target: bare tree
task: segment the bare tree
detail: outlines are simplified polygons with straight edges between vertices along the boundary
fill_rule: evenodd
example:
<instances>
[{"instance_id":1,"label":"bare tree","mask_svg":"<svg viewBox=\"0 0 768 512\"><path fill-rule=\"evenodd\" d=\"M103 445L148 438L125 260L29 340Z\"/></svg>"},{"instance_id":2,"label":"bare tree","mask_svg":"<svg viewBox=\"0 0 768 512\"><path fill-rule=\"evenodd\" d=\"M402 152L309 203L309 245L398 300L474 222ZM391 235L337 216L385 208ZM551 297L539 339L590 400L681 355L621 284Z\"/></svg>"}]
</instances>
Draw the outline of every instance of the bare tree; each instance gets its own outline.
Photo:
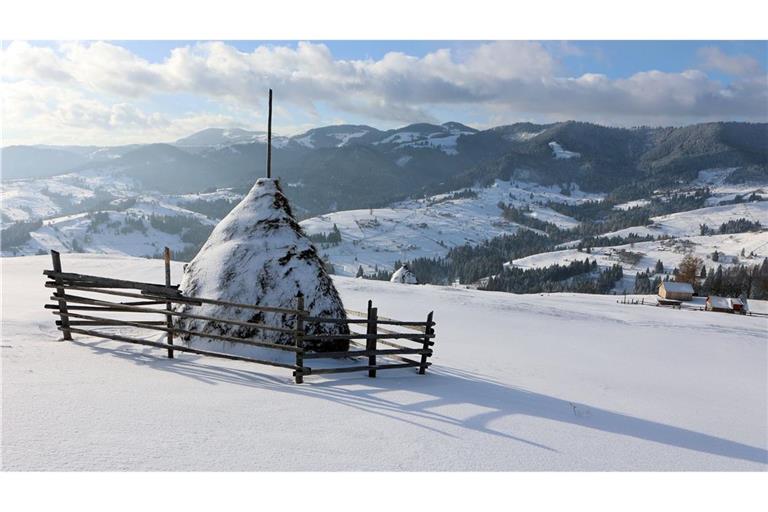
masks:
<instances>
[{"instance_id":1,"label":"bare tree","mask_svg":"<svg viewBox=\"0 0 768 512\"><path fill-rule=\"evenodd\" d=\"M699 270L702 267L703 263L702 259L689 254L687 254L682 260L679 266L679 270L675 280L678 282L687 282L692 285L696 285L696 280Z\"/></svg>"}]
</instances>

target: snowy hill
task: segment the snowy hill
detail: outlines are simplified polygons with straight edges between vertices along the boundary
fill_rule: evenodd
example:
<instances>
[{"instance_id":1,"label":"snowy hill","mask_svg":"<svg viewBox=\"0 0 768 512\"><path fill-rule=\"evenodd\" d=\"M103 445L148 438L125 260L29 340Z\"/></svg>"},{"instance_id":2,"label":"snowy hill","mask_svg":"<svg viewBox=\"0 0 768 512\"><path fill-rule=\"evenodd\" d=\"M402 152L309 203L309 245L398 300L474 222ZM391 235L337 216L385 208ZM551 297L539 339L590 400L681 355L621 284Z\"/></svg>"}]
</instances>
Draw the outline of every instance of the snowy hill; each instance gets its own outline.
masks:
<instances>
[{"instance_id":1,"label":"snowy hill","mask_svg":"<svg viewBox=\"0 0 768 512\"><path fill-rule=\"evenodd\" d=\"M411 318L434 310L437 330L434 364L424 377L408 370L393 370L372 380L360 373L310 377L299 386L281 369L182 354L169 361L161 350L75 336L74 342L59 343L53 315L43 315L41 307L50 293L43 286L42 270L51 266L47 255L2 259L3 470L411 470L739 470L766 471L768 463L765 318L616 304L614 297L567 294L517 295L428 286L414 286L334 277L346 307L360 309L372 297L382 315ZM162 280L162 264L156 260L94 255L64 255L64 270L156 282ZM181 274L181 263L173 263L174 283Z\"/></svg>"},{"instance_id":2,"label":"snowy hill","mask_svg":"<svg viewBox=\"0 0 768 512\"><path fill-rule=\"evenodd\" d=\"M261 131L251 131L235 128L231 129L209 128L177 140L173 143L178 146L217 146L237 143L252 142L259 140L266 133Z\"/></svg>"},{"instance_id":3,"label":"snowy hill","mask_svg":"<svg viewBox=\"0 0 768 512\"><path fill-rule=\"evenodd\" d=\"M172 195L154 194L139 194L130 183L111 182L108 189L96 187L95 193L83 184L72 184L72 175L64 175L33 183L31 187L24 183L12 182L3 192L3 199L7 199L5 213L22 221L44 217L44 221L32 222L26 240L3 238L2 256L30 255L47 252L51 249L67 252L118 254L143 257L160 255L164 246L170 247L175 255L191 258L221 217L240 199L240 195L225 189L209 193ZM56 193L57 201L40 201L46 194L35 195L41 186L49 193ZM79 213L68 213L82 209L87 211Z\"/></svg>"},{"instance_id":4,"label":"snowy hill","mask_svg":"<svg viewBox=\"0 0 768 512\"><path fill-rule=\"evenodd\" d=\"M530 183L497 181L493 186L462 191L398 203L392 207L363 210L341 211L304 220L300 224L309 235L329 234L335 225L341 233L341 243L337 245L320 245L320 252L333 264L335 272L340 275L355 275L361 265L368 274L376 269L391 270L396 261L418 258L444 256L450 248L466 244L475 245L495 236L516 231L520 225L503 219L497 205L500 201L519 206L532 206L531 217L551 222L568 229L579 223L573 219L536 204L551 201L570 203L602 199L600 195L584 193L576 190L568 196L561 194L559 187L543 187Z\"/></svg>"},{"instance_id":5,"label":"snowy hill","mask_svg":"<svg viewBox=\"0 0 768 512\"><path fill-rule=\"evenodd\" d=\"M686 211L652 218L652 223L648 226L635 226L608 233L603 236L627 236L630 232L638 235L667 236L675 237L700 235L700 225L705 224L711 228L716 228L727 221L742 218L752 221L758 221L764 226L768 227L768 201L753 202L710 207Z\"/></svg>"},{"instance_id":6,"label":"snowy hill","mask_svg":"<svg viewBox=\"0 0 768 512\"><path fill-rule=\"evenodd\" d=\"M705 265L710 268L720 265L727 267L734 264L759 265L768 255L768 230L757 233L742 233L723 235L699 236L683 237L614 246L592 248L590 253L571 249L542 253L514 260L506 264L522 268L538 268L558 264L567 264L573 261L582 261L587 258L596 260L599 266L605 267L620 263L626 276L633 276L639 271L644 271L648 268L653 269L657 261L661 260L665 268L669 271L678 266L685 255L690 254L701 258ZM720 256L717 262L712 261L712 254L717 250ZM742 249L747 256L741 256Z\"/></svg>"}]
</instances>

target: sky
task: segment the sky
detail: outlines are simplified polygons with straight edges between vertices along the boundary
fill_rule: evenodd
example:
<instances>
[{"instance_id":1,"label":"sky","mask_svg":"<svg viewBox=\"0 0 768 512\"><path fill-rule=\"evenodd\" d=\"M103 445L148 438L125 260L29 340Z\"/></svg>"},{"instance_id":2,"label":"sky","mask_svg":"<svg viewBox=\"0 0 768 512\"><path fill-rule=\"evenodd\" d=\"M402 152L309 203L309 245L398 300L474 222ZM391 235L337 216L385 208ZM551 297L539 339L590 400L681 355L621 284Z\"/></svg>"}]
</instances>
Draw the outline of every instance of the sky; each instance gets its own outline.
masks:
<instances>
[{"instance_id":1,"label":"sky","mask_svg":"<svg viewBox=\"0 0 768 512\"><path fill-rule=\"evenodd\" d=\"M520 121L549 122L573 119L614 126L679 125L718 120L768 122L768 41L65 41L11 41L0 47L2 110L2 144L80 144L113 145L146 142L169 142L208 127L265 130L267 89L274 88L274 132L290 136L314 127L336 124L367 124L384 130L416 122L461 122L481 129Z\"/></svg>"}]
</instances>

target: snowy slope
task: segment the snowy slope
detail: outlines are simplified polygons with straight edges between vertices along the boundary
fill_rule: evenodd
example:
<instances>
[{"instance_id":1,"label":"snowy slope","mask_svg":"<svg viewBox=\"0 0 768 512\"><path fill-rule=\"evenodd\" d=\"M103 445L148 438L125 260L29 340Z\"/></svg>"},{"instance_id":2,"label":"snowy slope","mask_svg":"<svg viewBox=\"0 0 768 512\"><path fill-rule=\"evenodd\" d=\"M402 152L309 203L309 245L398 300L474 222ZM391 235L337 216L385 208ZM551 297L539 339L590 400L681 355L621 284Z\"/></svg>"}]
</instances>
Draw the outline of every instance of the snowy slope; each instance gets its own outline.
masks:
<instances>
[{"instance_id":1,"label":"snowy slope","mask_svg":"<svg viewBox=\"0 0 768 512\"><path fill-rule=\"evenodd\" d=\"M582 155L578 152L570 151L565 149L557 142L553 141L548 144L553 152L553 157L556 159L565 159L578 158Z\"/></svg>"},{"instance_id":2,"label":"snowy slope","mask_svg":"<svg viewBox=\"0 0 768 512\"><path fill-rule=\"evenodd\" d=\"M304 385L292 384L289 372L262 366L180 354L173 360L164 359L163 351L75 335L74 342L58 343L52 316L40 309L50 292L43 287L42 270L51 266L48 256L3 259L2 354L3 363L2 470L712 470L767 470L766 319L617 304L614 297L566 294L528 296L340 278L334 278L347 308L361 309L373 297L381 315L414 319L434 309L438 335L434 365L425 377L408 370L391 370L371 380L363 373L308 377ZM157 261L93 255L64 256L64 270L152 281L162 281L162 265ZM181 263L173 264L174 282L181 274Z\"/></svg>"},{"instance_id":3,"label":"snowy slope","mask_svg":"<svg viewBox=\"0 0 768 512\"><path fill-rule=\"evenodd\" d=\"M607 247L593 247L590 253L580 252L576 249L568 249L538 254L514 260L510 264L522 268L545 267L556 263L565 264L576 260L583 261L586 257L597 260L598 265L605 267L621 263L625 274L633 275L639 271L644 271L648 268L653 269L657 260L661 260L666 268L670 270L677 266L687 253L700 257L706 266L714 268L718 265L729 266L737 262L748 265L762 264L763 258L768 257L768 230L758 233L745 233L722 235L684 237ZM635 264L622 256L622 251L638 254L639 260ZM712 254L716 250L721 254L717 262L712 261ZM741 257L742 248L747 257ZM747 255L754 253L753 257Z\"/></svg>"},{"instance_id":4,"label":"snowy slope","mask_svg":"<svg viewBox=\"0 0 768 512\"><path fill-rule=\"evenodd\" d=\"M569 196L561 195L559 187L544 187L530 183L496 181L492 187L474 189L478 197L450 199L451 195L446 194L399 203L390 208L377 208L372 210L356 210L336 212L304 220L300 223L308 234L331 233L334 223L341 232L342 243L336 246L319 248L321 253L327 256L333 265L336 273L342 275L355 275L360 265L367 273L377 268L391 270L396 261L424 257L444 256L450 248L466 244L477 244L498 235L515 232L519 226L503 219L497 205L500 201L517 206L532 206L531 216L567 228L576 226L578 221L537 204L552 201L575 203L587 200L599 200L602 196L575 191Z\"/></svg>"},{"instance_id":5,"label":"snowy slope","mask_svg":"<svg viewBox=\"0 0 768 512\"><path fill-rule=\"evenodd\" d=\"M161 254L163 247L168 246L175 252L184 250L189 244L182 239L183 233L169 233L153 228L149 220L152 215L168 217L185 217L200 225L212 227L217 223L204 215L181 208L171 202L166 202L151 196L142 196L131 207L120 210L101 210L100 214L109 216L103 222L95 223L92 214L81 213L52 218L44 221L42 226L30 233L30 240L18 247L2 251L3 256L36 254L54 249L63 252L79 252L128 255L133 256L151 256Z\"/></svg>"},{"instance_id":6,"label":"snowy slope","mask_svg":"<svg viewBox=\"0 0 768 512\"><path fill-rule=\"evenodd\" d=\"M608 233L603 236L626 236L630 233L641 235L651 235L655 236L666 235L674 237L700 235L700 224L707 224L709 228L716 229L723 223L741 218L745 218L752 221L758 221L764 226L768 227L768 201L752 202L721 206L715 206L671 214L652 218L653 225L645 226L636 226Z\"/></svg>"},{"instance_id":7,"label":"snowy slope","mask_svg":"<svg viewBox=\"0 0 768 512\"><path fill-rule=\"evenodd\" d=\"M86 201L95 197L97 192L119 197L127 197L136 194L135 185L129 178L115 176L111 173L84 172L67 174L47 178L11 180L3 182L0 192L0 212L4 218L11 222L33 220L55 216L67 209L76 209Z\"/></svg>"}]
</instances>

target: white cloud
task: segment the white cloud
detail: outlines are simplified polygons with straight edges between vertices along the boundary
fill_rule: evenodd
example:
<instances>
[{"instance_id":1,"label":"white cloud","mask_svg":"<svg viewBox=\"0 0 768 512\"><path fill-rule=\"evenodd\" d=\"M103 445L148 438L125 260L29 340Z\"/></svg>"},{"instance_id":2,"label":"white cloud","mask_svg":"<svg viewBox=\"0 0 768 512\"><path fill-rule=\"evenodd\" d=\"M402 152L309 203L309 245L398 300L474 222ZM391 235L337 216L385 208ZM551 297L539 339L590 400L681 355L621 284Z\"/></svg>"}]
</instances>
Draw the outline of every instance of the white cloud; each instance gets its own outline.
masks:
<instances>
[{"instance_id":1,"label":"white cloud","mask_svg":"<svg viewBox=\"0 0 768 512\"><path fill-rule=\"evenodd\" d=\"M324 44L300 43L295 46L260 46L247 53L222 42L207 42L178 47L162 62L150 62L117 45L104 42L61 44L55 48L14 41L0 52L6 132L14 140L41 130L38 138L71 138L74 133L126 141L158 135L170 141L182 127L196 127L200 121L247 125L258 119L267 87L275 88L277 104L295 119L294 126L327 122L322 115L349 115L379 123L437 121L436 110L465 108L468 112L486 111L488 119L513 118L605 120L612 124L653 124L670 120L690 121L735 118L765 121L768 116L768 83L758 64L751 57L725 55L717 47L701 49L702 69L714 69L742 77L724 86L698 69L674 73L648 70L620 79L589 73L574 77L564 76L557 55L577 54L570 45L544 45L534 42L507 41L479 45L458 55L445 48L420 57L391 52L379 59L338 60ZM176 114L155 112L146 105L173 104L177 95L198 98L198 111Z\"/></svg>"},{"instance_id":2,"label":"white cloud","mask_svg":"<svg viewBox=\"0 0 768 512\"><path fill-rule=\"evenodd\" d=\"M761 66L757 60L747 55L729 55L725 53L718 47L703 47L698 50L697 54L700 60L700 64L703 69L719 71L733 76L755 75L761 73Z\"/></svg>"}]
</instances>

